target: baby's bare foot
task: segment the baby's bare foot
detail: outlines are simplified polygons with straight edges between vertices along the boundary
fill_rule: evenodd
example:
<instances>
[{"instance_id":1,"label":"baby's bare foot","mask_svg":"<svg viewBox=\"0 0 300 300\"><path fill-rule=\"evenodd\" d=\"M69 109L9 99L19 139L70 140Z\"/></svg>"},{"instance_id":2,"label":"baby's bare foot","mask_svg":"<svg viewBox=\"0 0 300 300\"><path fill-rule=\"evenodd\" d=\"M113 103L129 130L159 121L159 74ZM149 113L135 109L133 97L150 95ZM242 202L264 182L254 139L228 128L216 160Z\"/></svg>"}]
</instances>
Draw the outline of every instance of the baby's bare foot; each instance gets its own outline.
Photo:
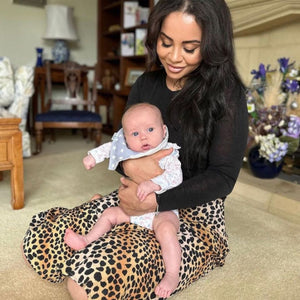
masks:
<instances>
[{"instance_id":1,"label":"baby's bare foot","mask_svg":"<svg viewBox=\"0 0 300 300\"><path fill-rule=\"evenodd\" d=\"M176 288L179 282L179 276L167 272L161 281L156 287L155 290L155 294L160 298L168 298Z\"/></svg>"},{"instance_id":2,"label":"baby's bare foot","mask_svg":"<svg viewBox=\"0 0 300 300\"><path fill-rule=\"evenodd\" d=\"M87 242L85 237L81 235L77 234L73 231L71 229L67 229L65 233L64 240L66 244L70 247L75 250L80 250L86 247L88 243Z\"/></svg>"},{"instance_id":3,"label":"baby's bare foot","mask_svg":"<svg viewBox=\"0 0 300 300\"><path fill-rule=\"evenodd\" d=\"M88 201L92 201L103 197L102 195L97 193L98 194L93 195L91 199Z\"/></svg>"}]
</instances>

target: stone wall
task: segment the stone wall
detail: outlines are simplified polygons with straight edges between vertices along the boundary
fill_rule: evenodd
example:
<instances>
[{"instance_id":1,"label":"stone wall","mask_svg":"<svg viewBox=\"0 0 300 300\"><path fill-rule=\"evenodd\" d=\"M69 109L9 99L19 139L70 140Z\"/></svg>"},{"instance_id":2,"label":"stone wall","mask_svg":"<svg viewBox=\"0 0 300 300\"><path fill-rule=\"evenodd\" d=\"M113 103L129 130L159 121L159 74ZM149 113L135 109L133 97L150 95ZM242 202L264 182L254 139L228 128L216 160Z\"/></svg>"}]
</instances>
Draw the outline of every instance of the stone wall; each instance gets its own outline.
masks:
<instances>
[{"instance_id":1,"label":"stone wall","mask_svg":"<svg viewBox=\"0 0 300 300\"><path fill-rule=\"evenodd\" d=\"M295 67L300 67L300 0L227 0L229 6L231 10L233 20L235 41L237 66L245 84L249 83L252 77L250 73L252 69L257 69L259 64L263 63L266 65L270 64L272 68L278 67L277 59L281 57L289 57L291 62L296 61Z\"/></svg>"}]
</instances>

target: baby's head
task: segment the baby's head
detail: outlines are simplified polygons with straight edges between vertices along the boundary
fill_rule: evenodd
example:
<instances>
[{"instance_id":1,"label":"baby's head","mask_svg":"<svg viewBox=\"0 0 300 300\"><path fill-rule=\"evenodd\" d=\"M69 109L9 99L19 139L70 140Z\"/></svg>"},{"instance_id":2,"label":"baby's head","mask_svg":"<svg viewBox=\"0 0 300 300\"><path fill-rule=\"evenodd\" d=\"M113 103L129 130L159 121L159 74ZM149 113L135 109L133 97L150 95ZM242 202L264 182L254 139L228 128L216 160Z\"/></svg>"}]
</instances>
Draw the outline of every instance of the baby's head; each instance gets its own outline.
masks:
<instances>
[{"instance_id":1,"label":"baby's head","mask_svg":"<svg viewBox=\"0 0 300 300\"><path fill-rule=\"evenodd\" d=\"M144 152L148 150L157 147L161 143L164 138L166 134L166 125L163 124L163 122L160 110L156 106L146 103L139 103L128 108L125 112L122 118L122 124L124 135L128 148L136 152Z\"/></svg>"}]
</instances>

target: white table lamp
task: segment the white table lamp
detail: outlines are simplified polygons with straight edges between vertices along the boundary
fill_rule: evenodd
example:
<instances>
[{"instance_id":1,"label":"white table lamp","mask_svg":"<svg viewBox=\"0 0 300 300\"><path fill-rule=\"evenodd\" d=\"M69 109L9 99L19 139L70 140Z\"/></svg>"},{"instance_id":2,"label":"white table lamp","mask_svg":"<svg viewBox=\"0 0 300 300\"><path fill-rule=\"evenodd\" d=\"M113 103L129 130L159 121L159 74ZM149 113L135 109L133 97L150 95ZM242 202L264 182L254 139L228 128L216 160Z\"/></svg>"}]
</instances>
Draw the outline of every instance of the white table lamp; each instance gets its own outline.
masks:
<instances>
[{"instance_id":1,"label":"white table lamp","mask_svg":"<svg viewBox=\"0 0 300 300\"><path fill-rule=\"evenodd\" d=\"M54 47L52 49L52 54L54 63L61 63L69 60L69 55L70 53L66 41L74 41L78 39L74 23L73 8L68 6L60 5L46 5L46 10L47 22L46 31L44 37L46 39L54 39L55 41Z\"/></svg>"}]
</instances>

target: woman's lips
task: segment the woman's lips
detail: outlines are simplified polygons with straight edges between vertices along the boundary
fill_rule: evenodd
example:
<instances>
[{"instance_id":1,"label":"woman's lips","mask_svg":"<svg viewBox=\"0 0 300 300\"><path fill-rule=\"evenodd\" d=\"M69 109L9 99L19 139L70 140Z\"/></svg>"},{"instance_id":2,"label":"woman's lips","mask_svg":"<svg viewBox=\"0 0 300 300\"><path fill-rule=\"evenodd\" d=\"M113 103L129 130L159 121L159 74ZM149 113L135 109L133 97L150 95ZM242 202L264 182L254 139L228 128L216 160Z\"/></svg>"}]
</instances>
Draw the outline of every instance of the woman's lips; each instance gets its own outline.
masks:
<instances>
[{"instance_id":1,"label":"woman's lips","mask_svg":"<svg viewBox=\"0 0 300 300\"><path fill-rule=\"evenodd\" d=\"M176 67L168 64L168 68L170 72L177 73L181 72L183 69L183 67Z\"/></svg>"}]
</instances>

